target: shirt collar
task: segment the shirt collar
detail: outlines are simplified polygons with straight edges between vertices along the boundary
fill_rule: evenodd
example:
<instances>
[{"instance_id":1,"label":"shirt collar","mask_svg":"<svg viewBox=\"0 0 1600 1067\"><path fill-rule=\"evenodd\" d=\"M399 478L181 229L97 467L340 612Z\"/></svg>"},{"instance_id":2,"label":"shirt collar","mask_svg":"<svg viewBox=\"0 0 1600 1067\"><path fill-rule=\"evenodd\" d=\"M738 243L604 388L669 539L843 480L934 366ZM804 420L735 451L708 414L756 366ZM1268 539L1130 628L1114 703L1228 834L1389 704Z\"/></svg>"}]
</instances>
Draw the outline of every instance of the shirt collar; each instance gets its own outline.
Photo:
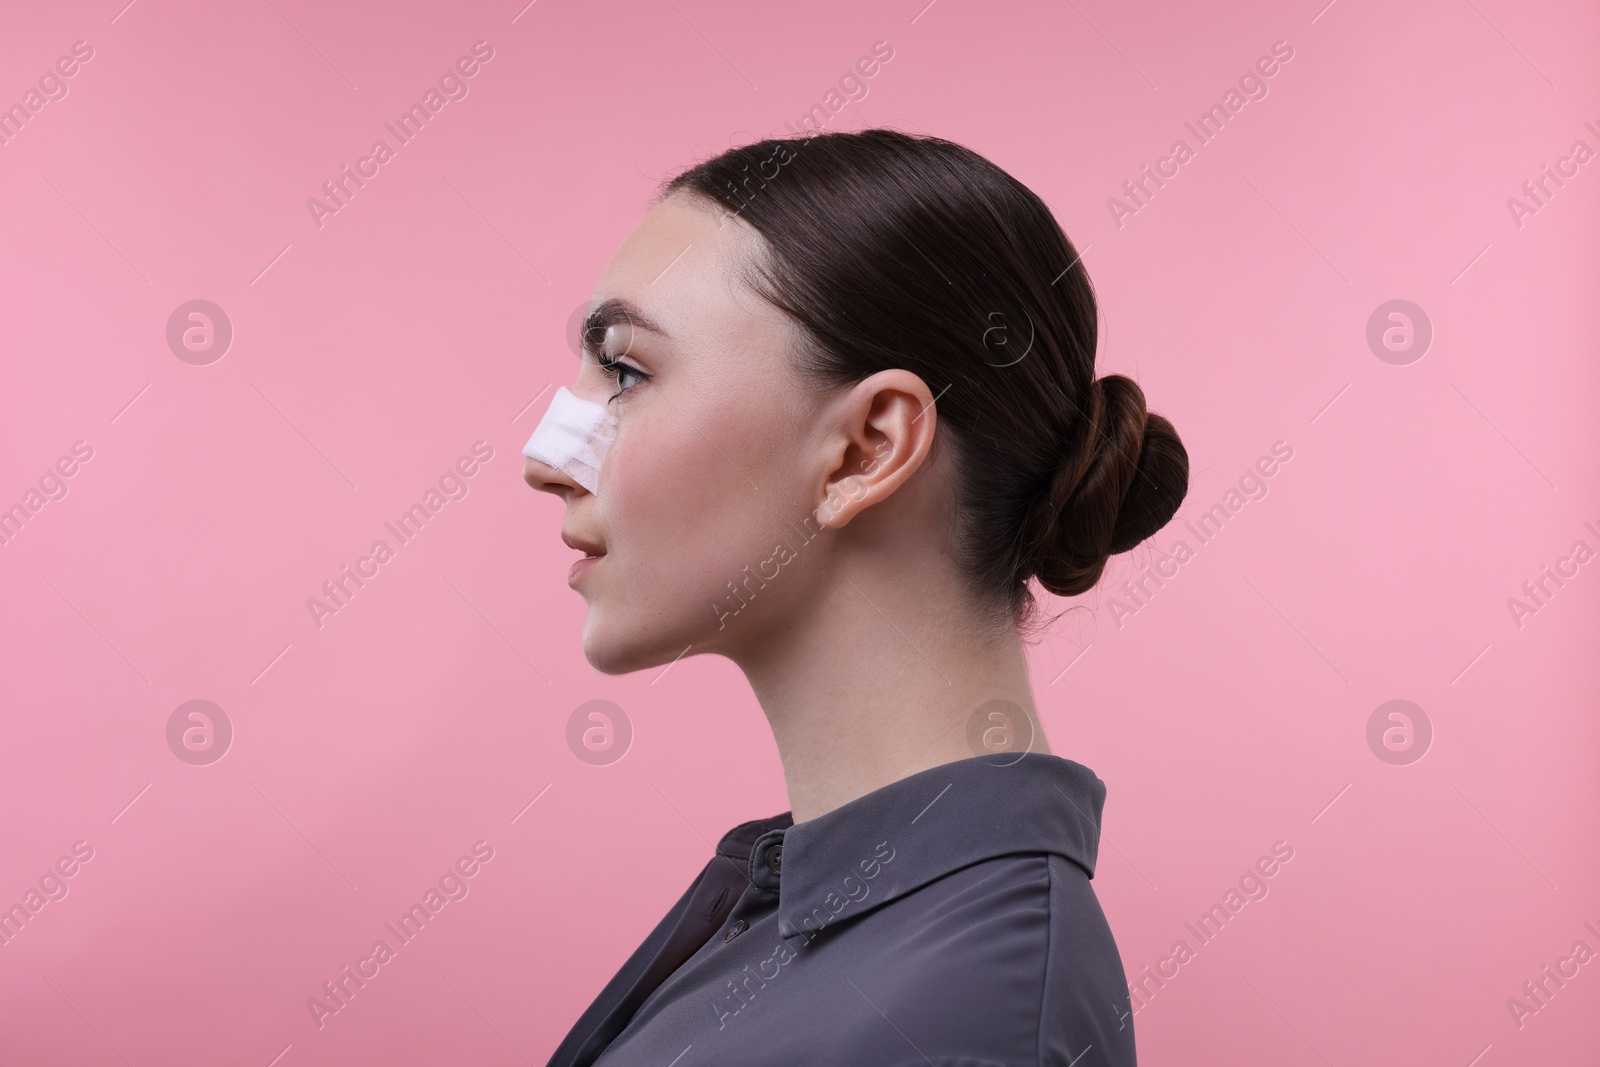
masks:
<instances>
[{"instance_id":1,"label":"shirt collar","mask_svg":"<svg viewBox=\"0 0 1600 1067\"><path fill-rule=\"evenodd\" d=\"M727 858L747 858L750 882L779 894L779 933L783 938L810 937L833 922L861 915L957 870L991 858L1014 853L1054 853L1073 861L1092 879L1097 858L1105 785L1088 767L1052 754L998 754L963 759L917 772L797 825L790 813L742 824L726 834L717 851Z\"/></svg>"}]
</instances>

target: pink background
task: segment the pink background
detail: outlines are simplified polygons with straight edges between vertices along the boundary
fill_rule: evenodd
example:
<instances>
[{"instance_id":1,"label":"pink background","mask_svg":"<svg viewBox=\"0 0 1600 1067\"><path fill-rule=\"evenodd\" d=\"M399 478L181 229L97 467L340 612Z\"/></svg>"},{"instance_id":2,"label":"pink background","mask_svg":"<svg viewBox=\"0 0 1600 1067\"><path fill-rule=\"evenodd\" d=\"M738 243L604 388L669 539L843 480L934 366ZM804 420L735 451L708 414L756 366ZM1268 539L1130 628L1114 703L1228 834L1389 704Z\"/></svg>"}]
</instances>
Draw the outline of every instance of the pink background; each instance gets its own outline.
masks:
<instances>
[{"instance_id":1,"label":"pink background","mask_svg":"<svg viewBox=\"0 0 1600 1067\"><path fill-rule=\"evenodd\" d=\"M1135 615L1111 605L1148 550L1126 556L1030 656L1050 742L1109 785L1097 888L1132 980L1279 840L1295 858L1137 1013L1137 1043L1147 1064L1579 1064L1600 1053L1600 962L1589 963L1519 1029L1506 1002L1581 940L1600 952L1596 689L1600 562L1589 562L1519 628L1506 602L1579 540L1600 551L1595 409L1600 161L1591 161L1519 228L1505 202L1582 140L1600 150L1599 14L1584 3L1246 4L1191 6L826 2L757 13L735 2L346 5L116 1L18 7L0 38L0 104L19 99L79 39L95 54L1 151L0 507L11 507L80 439L94 454L0 551L4 691L0 741L0 904L16 903L77 840L95 853L0 954L0 1063L539 1064L736 823L788 809L771 735L737 669L707 656L627 677L600 676L580 655L584 601L566 586L560 503L523 485L519 449L573 363L562 330L661 178L730 144L782 133L882 39L895 53L829 128L885 125L949 137L989 156L1043 196L1084 255L1104 309L1101 370L1134 374L1184 437L1195 476L1183 513L1152 542L1166 550L1278 440L1294 457ZM478 840L495 849L469 888L319 1031L306 1004ZM481 39L495 50L467 87L319 230L305 205L456 61ZM481 439L494 453L432 522L319 630L305 605ZM1255 100L1120 229L1106 206L1280 40L1295 50ZM624 760L592 767L567 748L567 716L597 697L625 708L636 734ZM223 760L191 766L167 748L167 719L192 699L215 701L236 731ZM193 298L221 305L235 332L223 359L191 366L166 345L168 316ZM1367 719L1392 698L1420 705L1435 734L1421 761L1392 766L1367 746ZM1435 329L1423 359L1393 366L1367 346L1368 317L1394 298L1419 304Z\"/></svg>"}]
</instances>

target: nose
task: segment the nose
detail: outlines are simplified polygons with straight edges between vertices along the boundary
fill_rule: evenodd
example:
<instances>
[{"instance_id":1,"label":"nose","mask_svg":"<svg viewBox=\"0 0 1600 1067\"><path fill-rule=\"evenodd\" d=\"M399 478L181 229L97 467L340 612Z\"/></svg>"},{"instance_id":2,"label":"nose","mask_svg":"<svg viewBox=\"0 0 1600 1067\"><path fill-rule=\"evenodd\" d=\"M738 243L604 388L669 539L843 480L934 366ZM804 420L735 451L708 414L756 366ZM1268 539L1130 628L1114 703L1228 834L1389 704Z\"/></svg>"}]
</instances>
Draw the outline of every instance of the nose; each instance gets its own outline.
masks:
<instances>
[{"instance_id":1,"label":"nose","mask_svg":"<svg viewBox=\"0 0 1600 1067\"><path fill-rule=\"evenodd\" d=\"M544 438L546 446L533 448L543 459L523 453L525 480L532 488L558 496L569 503L575 495L589 493L593 478L580 481L584 473L573 474L586 464L593 469L598 469L598 458L603 452L596 453L594 439L583 442L593 426L592 421L586 427L582 419L600 419L606 400L603 382L585 381L585 375L569 387L562 387L570 396L563 400L559 394L553 396L541 414L536 436ZM575 416L573 405L580 402L594 413Z\"/></svg>"},{"instance_id":2,"label":"nose","mask_svg":"<svg viewBox=\"0 0 1600 1067\"><path fill-rule=\"evenodd\" d=\"M524 455L524 479L533 489L553 494L566 501L574 495L588 492L568 474L539 460Z\"/></svg>"}]
</instances>

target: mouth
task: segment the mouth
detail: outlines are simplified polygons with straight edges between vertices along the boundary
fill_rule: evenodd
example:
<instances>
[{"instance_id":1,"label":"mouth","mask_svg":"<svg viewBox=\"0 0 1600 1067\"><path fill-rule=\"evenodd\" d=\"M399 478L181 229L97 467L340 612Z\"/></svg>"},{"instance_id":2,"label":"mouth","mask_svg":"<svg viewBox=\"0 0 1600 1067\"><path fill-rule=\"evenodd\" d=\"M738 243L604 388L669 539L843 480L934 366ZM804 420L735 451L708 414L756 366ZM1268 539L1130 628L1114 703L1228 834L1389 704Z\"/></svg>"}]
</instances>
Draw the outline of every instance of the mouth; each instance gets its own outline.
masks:
<instances>
[{"instance_id":1,"label":"mouth","mask_svg":"<svg viewBox=\"0 0 1600 1067\"><path fill-rule=\"evenodd\" d=\"M567 580L569 586L576 589L580 580L589 570L598 566L599 562L605 555L604 550L597 550L598 546L579 541L575 543L569 542L569 546L583 551L584 555L573 563L568 571Z\"/></svg>"},{"instance_id":2,"label":"mouth","mask_svg":"<svg viewBox=\"0 0 1600 1067\"><path fill-rule=\"evenodd\" d=\"M569 547L584 552L584 559L592 559L599 558L605 555L605 548L598 544L563 532L561 536L562 542Z\"/></svg>"}]
</instances>

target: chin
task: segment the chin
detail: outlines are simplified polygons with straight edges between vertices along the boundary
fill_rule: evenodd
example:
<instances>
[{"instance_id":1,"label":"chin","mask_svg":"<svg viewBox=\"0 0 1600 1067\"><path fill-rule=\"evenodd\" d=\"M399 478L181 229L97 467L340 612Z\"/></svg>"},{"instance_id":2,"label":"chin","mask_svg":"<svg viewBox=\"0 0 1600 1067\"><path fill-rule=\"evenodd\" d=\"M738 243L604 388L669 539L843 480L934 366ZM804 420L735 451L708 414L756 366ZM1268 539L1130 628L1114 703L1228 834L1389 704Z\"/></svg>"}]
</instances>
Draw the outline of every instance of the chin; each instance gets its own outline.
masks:
<instances>
[{"instance_id":1,"label":"chin","mask_svg":"<svg viewBox=\"0 0 1600 1067\"><path fill-rule=\"evenodd\" d=\"M621 675L664 665L676 659L690 643L689 639L664 638L661 631L620 633L611 628L591 609L583 630L582 649L586 660L595 670L607 675Z\"/></svg>"}]
</instances>

